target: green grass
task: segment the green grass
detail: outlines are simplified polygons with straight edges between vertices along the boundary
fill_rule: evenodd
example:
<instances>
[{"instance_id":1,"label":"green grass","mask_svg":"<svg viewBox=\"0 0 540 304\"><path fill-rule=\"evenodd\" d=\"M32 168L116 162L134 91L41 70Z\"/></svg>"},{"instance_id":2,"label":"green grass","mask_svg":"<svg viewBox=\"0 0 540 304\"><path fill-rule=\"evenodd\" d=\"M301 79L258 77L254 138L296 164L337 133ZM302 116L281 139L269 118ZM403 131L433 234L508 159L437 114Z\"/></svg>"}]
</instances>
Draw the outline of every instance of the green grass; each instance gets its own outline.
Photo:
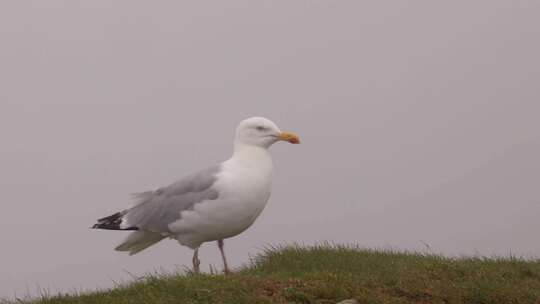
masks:
<instances>
[{"instance_id":1,"label":"green grass","mask_svg":"<svg viewBox=\"0 0 540 304\"><path fill-rule=\"evenodd\" d=\"M540 260L531 261L515 258L445 258L440 256L388 251L378 251L342 246L321 246L309 247L289 246L269 249L254 259L250 265L230 276L216 275L151 275L125 286L109 290L77 295L44 296L29 303L36 304L52 304L75 303L85 304L156 303L165 304L194 303L335 303L345 299L355 298L360 303L484 303L489 304L540 303Z\"/></svg>"}]
</instances>

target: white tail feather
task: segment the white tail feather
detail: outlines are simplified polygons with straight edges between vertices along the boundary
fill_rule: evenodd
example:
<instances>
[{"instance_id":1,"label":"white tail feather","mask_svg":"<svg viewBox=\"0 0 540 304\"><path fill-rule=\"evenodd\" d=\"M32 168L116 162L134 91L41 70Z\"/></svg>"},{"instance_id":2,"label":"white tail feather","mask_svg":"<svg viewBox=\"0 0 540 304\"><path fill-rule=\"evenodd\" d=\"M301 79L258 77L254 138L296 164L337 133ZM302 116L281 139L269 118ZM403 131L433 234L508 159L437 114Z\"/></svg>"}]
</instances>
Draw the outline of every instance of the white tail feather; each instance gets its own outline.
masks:
<instances>
[{"instance_id":1,"label":"white tail feather","mask_svg":"<svg viewBox=\"0 0 540 304\"><path fill-rule=\"evenodd\" d=\"M165 236L157 233L145 231L135 231L128 235L128 237L119 245L114 250L121 251L129 251L129 255L133 255L151 246L165 238Z\"/></svg>"}]
</instances>

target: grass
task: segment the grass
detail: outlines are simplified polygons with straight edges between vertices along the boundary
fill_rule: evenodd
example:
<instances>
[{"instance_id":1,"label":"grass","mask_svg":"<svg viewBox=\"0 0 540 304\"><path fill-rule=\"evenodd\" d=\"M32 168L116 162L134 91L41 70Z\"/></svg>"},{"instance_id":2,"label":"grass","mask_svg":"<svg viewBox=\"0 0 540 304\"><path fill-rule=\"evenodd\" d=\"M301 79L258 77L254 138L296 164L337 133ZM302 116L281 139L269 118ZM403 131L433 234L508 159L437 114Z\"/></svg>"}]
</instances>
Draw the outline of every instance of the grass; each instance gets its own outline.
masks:
<instances>
[{"instance_id":1,"label":"grass","mask_svg":"<svg viewBox=\"0 0 540 304\"><path fill-rule=\"evenodd\" d=\"M218 275L150 275L128 285L109 290L77 295L44 296L31 302L21 302L36 304L60 304L69 303L90 304L157 303L161 304L196 303L325 303L336 303L342 300L353 298L360 303L449 303L501 304L522 303L540 304L540 260L533 261L516 258L447 258L435 255L369 250L354 247L325 245L310 247L291 246L268 249L252 261L250 265L230 276Z\"/></svg>"}]
</instances>

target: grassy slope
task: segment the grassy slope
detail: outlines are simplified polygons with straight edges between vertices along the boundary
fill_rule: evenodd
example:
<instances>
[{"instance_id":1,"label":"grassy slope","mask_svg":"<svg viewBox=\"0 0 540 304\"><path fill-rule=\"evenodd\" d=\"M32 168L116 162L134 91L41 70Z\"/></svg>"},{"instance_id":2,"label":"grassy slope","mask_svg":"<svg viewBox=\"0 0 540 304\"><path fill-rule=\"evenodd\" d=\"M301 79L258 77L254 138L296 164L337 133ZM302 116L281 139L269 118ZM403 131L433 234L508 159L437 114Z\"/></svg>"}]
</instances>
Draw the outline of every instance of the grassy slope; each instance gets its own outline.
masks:
<instances>
[{"instance_id":1,"label":"grassy slope","mask_svg":"<svg viewBox=\"0 0 540 304\"><path fill-rule=\"evenodd\" d=\"M355 298L361 303L501 303L540 303L540 261L525 261L518 259L488 259L482 258L450 259L436 256L366 250L351 248L322 246L306 248L292 247L270 250L256 259L251 266L231 276L207 275L151 276L127 286L107 291L75 296L61 296L45 297L32 303L79 303L83 304L90 303L230 303L333 303L350 298Z\"/></svg>"}]
</instances>

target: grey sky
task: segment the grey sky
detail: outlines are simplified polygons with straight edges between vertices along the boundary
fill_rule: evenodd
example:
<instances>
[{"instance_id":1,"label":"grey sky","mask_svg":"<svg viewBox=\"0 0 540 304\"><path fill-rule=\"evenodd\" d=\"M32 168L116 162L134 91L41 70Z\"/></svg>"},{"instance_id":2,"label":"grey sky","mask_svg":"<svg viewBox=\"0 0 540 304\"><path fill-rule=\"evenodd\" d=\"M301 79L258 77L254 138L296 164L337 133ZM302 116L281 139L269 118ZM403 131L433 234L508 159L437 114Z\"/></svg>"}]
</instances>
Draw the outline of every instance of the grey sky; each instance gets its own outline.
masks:
<instances>
[{"instance_id":1,"label":"grey sky","mask_svg":"<svg viewBox=\"0 0 540 304\"><path fill-rule=\"evenodd\" d=\"M464 254L540 256L539 228L540 132L540 3L530 1L247 1L5 1L0 4L0 177L2 200L0 212L0 297L35 292L36 285L53 291L112 286L117 281L160 268L170 270L190 262L191 251L169 240L131 258L112 249L126 234L88 229L95 219L127 206L128 194L164 185L202 167L227 159L231 153L233 132L239 120L256 114L274 120L282 129L298 132L303 145L278 144L272 148L276 167L272 200L252 229L226 243L232 265L240 265L267 244L291 242L312 243L325 240L356 243L371 247L426 250L422 242L429 243L433 251L451 255ZM218 251L212 243L201 248L202 265L220 265Z\"/></svg>"}]
</instances>

